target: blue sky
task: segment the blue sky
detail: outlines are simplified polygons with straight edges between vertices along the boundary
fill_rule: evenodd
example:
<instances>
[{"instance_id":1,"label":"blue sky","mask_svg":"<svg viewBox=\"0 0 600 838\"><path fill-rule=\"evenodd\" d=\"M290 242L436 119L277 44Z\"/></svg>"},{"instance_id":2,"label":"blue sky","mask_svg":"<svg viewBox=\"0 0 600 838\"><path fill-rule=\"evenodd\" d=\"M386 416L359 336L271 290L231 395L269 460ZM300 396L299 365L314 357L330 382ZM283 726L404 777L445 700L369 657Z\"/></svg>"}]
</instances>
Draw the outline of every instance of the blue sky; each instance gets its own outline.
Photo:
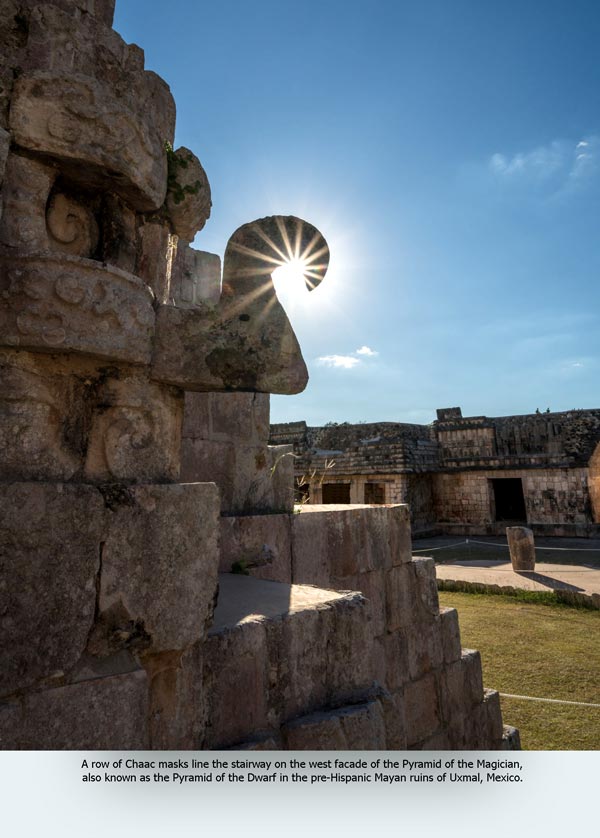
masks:
<instances>
[{"instance_id":1,"label":"blue sky","mask_svg":"<svg viewBox=\"0 0 600 838\"><path fill-rule=\"evenodd\" d=\"M272 397L272 421L433 421L436 407L461 405L464 415L499 415L600 406L600 250L598 232L600 217L600 2L579 0L374 0L226 1L218 2L118 0L114 28L146 51L146 64L169 82L178 106L176 145L187 145L199 156L212 182L213 214L194 246L223 255L228 237L240 224L271 213L297 214L319 227L331 244L331 273L314 293L285 301L312 377L305 393L295 397Z\"/></svg>"}]
</instances>

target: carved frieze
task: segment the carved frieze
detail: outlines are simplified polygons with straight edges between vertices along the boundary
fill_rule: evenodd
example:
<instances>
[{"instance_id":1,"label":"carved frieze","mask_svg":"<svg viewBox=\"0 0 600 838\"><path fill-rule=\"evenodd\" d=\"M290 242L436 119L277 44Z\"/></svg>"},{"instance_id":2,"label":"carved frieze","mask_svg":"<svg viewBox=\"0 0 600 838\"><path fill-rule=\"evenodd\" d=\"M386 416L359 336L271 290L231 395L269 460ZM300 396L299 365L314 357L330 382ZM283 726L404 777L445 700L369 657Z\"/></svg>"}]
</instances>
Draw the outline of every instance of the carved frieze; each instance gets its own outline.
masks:
<instances>
[{"instance_id":1,"label":"carved frieze","mask_svg":"<svg viewBox=\"0 0 600 838\"><path fill-rule=\"evenodd\" d=\"M0 255L0 342L6 346L41 351L75 352L103 359L145 364L149 362L154 325L154 314L151 291L140 280L130 275L89 260L65 255L16 256L6 248Z\"/></svg>"},{"instance_id":2,"label":"carved frieze","mask_svg":"<svg viewBox=\"0 0 600 838\"><path fill-rule=\"evenodd\" d=\"M64 436L69 427L66 417L71 406L69 387L66 381L39 368L33 359L10 351L0 351L0 480L27 479L67 480L78 470L79 460L74 451L65 444Z\"/></svg>"},{"instance_id":3,"label":"carved frieze","mask_svg":"<svg viewBox=\"0 0 600 838\"><path fill-rule=\"evenodd\" d=\"M150 382L142 375L122 374L117 378L108 379L98 393L98 403L93 416L85 469L86 479L105 481L134 482L175 481L179 476L179 468L183 411L183 394Z\"/></svg>"},{"instance_id":4,"label":"carved frieze","mask_svg":"<svg viewBox=\"0 0 600 838\"><path fill-rule=\"evenodd\" d=\"M167 183L167 158L164 144L172 132L172 113L164 112L162 121L135 91L118 98L110 86L85 76L65 75L46 72L20 76L15 83L10 115L10 128L16 142L22 147L59 161L63 172L75 181L113 191L125 199L139 212L158 209L165 199Z\"/></svg>"}]
</instances>

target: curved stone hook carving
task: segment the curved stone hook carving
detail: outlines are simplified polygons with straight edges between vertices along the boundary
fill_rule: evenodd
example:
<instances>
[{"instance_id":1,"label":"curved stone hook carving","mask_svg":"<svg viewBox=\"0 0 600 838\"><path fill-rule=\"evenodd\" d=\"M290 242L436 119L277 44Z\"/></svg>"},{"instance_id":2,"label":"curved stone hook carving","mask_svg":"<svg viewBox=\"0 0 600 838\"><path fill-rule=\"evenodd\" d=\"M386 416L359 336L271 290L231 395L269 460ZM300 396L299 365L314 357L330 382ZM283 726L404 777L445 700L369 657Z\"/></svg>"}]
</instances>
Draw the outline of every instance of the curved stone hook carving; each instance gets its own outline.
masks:
<instances>
[{"instance_id":1,"label":"curved stone hook carving","mask_svg":"<svg viewBox=\"0 0 600 838\"><path fill-rule=\"evenodd\" d=\"M313 290L324 278L329 262L329 248L322 234L312 225L294 216L270 216L246 224L237 229L229 240L224 257L222 294L220 304L222 320L230 334L235 337L228 346L210 353L206 360L212 374L221 379L229 388L288 394L302 392L308 381L308 372L296 337L287 315L277 297L271 275L276 268L294 259L301 260L305 266L304 279L309 290Z\"/></svg>"},{"instance_id":2,"label":"curved stone hook carving","mask_svg":"<svg viewBox=\"0 0 600 838\"><path fill-rule=\"evenodd\" d=\"M53 196L48 205L46 217L47 228L56 248L73 255L87 257L91 256L97 245L99 235L98 226L91 210L79 202L61 193L57 193Z\"/></svg>"},{"instance_id":3,"label":"curved stone hook carving","mask_svg":"<svg viewBox=\"0 0 600 838\"><path fill-rule=\"evenodd\" d=\"M222 293L218 306L204 311L162 305L158 311L153 374L155 380L198 391L242 391L287 394L299 393L307 386L308 374L298 341L287 316L277 297L271 275L277 267L292 259L302 259L306 264L305 281L310 291L321 282L327 270L330 251L323 236L314 226L294 216L270 216L241 226L229 240L224 257Z\"/></svg>"},{"instance_id":4,"label":"curved stone hook carving","mask_svg":"<svg viewBox=\"0 0 600 838\"><path fill-rule=\"evenodd\" d=\"M298 217L277 215L263 218L243 225L230 237L224 257L223 279L225 291L240 288L247 289L248 285L265 286L275 269L293 260L303 262L305 283L309 291L317 287L325 276L329 262L329 248L325 239L317 228Z\"/></svg>"}]
</instances>

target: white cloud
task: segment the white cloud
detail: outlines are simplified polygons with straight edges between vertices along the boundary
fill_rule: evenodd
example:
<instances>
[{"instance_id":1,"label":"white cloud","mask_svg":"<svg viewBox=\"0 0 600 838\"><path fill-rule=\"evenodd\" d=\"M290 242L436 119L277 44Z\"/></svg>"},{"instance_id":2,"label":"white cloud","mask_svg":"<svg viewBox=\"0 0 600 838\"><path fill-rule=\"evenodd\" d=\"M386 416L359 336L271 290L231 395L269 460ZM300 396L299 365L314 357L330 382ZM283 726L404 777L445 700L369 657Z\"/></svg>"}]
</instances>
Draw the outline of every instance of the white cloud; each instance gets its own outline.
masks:
<instances>
[{"instance_id":1,"label":"white cloud","mask_svg":"<svg viewBox=\"0 0 600 838\"><path fill-rule=\"evenodd\" d=\"M336 368L351 369L360 363L359 359L355 357L347 355L343 355L333 354L335 355L322 356L317 359L318 363L322 365Z\"/></svg>"},{"instance_id":2,"label":"white cloud","mask_svg":"<svg viewBox=\"0 0 600 838\"><path fill-rule=\"evenodd\" d=\"M558 192L580 186L599 171L600 155L600 136L591 135L577 142L561 140L555 140L549 143L527 151L520 151L511 156L501 153L492 154L488 162L488 168L496 178L505 183L527 183L541 185L550 185L554 191Z\"/></svg>"},{"instance_id":3,"label":"white cloud","mask_svg":"<svg viewBox=\"0 0 600 838\"><path fill-rule=\"evenodd\" d=\"M370 357L378 356L376 355L380 354L376 351L365 345L356 350L354 354L358 355L362 355Z\"/></svg>"}]
</instances>

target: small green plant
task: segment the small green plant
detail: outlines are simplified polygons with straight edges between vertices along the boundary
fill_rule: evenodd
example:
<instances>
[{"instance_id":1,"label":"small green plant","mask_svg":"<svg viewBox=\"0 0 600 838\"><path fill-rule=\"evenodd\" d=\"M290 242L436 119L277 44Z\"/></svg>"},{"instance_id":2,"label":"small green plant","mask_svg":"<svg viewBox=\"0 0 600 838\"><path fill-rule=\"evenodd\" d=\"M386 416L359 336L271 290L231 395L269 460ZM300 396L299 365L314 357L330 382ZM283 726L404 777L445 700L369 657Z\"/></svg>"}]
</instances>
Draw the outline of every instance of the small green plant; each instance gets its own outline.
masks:
<instances>
[{"instance_id":1,"label":"small green plant","mask_svg":"<svg viewBox=\"0 0 600 838\"><path fill-rule=\"evenodd\" d=\"M231 573L233 574L244 575L249 576L250 574L246 563L243 559L233 563L231 567Z\"/></svg>"},{"instance_id":2,"label":"small green plant","mask_svg":"<svg viewBox=\"0 0 600 838\"><path fill-rule=\"evenodd\" d=\"M178 176L180 169L187 169L189 165L193 160L191 153L184 155L176 153L169 141L164 141L164 147L167 157L168 174L167 175L167 184L168 190L175 204L181 203L187 195L193 195L198 193L202 187L202 183L199 179L192 184L183 185L179 183Z\"/></svg>"}]
</instances>

